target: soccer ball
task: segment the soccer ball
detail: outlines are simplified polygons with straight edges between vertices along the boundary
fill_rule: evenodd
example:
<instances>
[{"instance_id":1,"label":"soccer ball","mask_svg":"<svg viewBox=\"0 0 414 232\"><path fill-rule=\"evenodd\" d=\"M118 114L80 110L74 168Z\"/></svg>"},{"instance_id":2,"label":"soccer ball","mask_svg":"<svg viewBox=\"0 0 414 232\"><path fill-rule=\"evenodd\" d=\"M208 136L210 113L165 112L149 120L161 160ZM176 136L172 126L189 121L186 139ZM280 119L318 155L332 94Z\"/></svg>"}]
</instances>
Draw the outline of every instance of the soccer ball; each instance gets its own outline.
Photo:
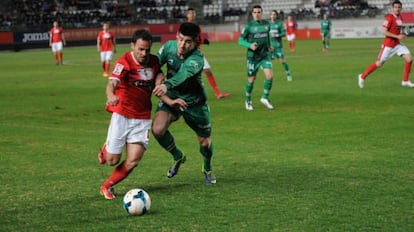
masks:
<instances>
[{"instance_id":1,"label":"soccer ball","mask_svg":"<svg viewBox=\"0 0 414 232\"><path fill-rule=\"evenodd\" d=\"M149 210L151 205L151 199L148 193L142 189L141 189L135 188L137 189L132 189L128 191L125 195L123 199L123 206L127 213L134 216L138 216L146 214Z\"/></svg>"}]
</instances>

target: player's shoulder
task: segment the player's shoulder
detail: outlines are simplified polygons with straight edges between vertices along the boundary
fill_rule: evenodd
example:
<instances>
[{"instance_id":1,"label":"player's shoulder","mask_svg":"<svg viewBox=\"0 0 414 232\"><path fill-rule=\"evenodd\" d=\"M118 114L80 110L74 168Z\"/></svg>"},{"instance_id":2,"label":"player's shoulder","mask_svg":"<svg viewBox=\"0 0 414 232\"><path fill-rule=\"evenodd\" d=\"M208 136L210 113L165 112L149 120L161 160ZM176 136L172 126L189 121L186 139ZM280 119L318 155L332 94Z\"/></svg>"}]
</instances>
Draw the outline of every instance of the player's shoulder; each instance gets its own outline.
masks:
<instances>
[{"instance_id":1,"label":"player's shoulder","mask_svg":"<svg viewBox=\"0 0 414 232\"><path fill-rule=\"evenodd\" d=\"M177 41L175 40L169 40L165 42L162 46L162 47L164 51L169 51L167 50L172 49L177 45Z\"/></svg>"},{"instance_id":2,"label":"player's shoulder","mask_svg":"<svg viewBox=\"0 0 414 232\"><path fill-rule=\"evenodd\" d=\"M118 58L117 63L121 63L125 65L127 65L127 64L135 62L135 58L134 60L133 55L131 51L127 51L129 52L126 52Z\"/></svg>"},{"instance_id":3,"label":"player's shoulder","mask_svg":"<svg viewBox=\"0 0 414 232\"><path fill-rule=\"evenodd\" d=\"M391 20L395 18L395 16L391 13L390 13L385 16L385 20Z\"/></svg>"},{"instance_id":4,"label":"player's shoulder","mask_svg":"<svg viewBox=\"0 0 414 232\"><path fill-rule=\"evenodd\" d=\"M187 57L186 61L189 61L201 63L204 62L204 56L202 52L198 49L194 50L196 51L193 51L189 57Z\"/></svg>"},{"instance_id":5,"label":"player's shoulder","mask_svg":"<svg viewBox=\"0 0 414 232\"><path fill-rule=\"evenodd\" d=\"M149 57L149 62L151 65L158 64L159 64L158 57L156 55L152 54L150 54Z\"/></svg>"}]
</instances>

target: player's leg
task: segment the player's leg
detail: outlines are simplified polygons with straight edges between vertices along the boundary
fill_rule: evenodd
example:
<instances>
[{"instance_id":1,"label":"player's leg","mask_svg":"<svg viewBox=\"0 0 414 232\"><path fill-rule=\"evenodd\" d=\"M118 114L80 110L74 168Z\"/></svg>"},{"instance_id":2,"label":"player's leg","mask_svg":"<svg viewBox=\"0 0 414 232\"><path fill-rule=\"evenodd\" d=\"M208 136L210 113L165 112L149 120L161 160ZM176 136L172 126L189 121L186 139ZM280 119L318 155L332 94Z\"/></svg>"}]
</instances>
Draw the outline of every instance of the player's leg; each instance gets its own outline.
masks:
<instances>
[{"instance_id":1,"label":"player's leg","mask_svg":"<svg viewBox=\"0 0 414 232\"><path fill-rule=\"evenodd\" d=\"M209 185L216 183L216 178L213 172L212 165L213 149L213 145L211 139L211 124L210 111L208 105L204 103L204 105L188 109L183 115L183 117L187 125L197 134L199 146L199 150L202 157L202 171L205 179L205 183Z\"/></svg>"},{"instance_id":2,"label":"player's leg","mask_svg":"<svg viewBox=\"0 0 414 232\"><path fill-rule=\"evenodd\" d=\"M212 88L217 99L225 98L231 95L228 93L221 93L219 89L216 81L211 69L210 65L205 57L204 58L204 65L203 70L207 77L207 79L209 83Z\"/></svg>"},{"instance_id":3,"label":"player's leg","mask_svg":"<svg viewBox=\"0 0 414 232\"><path fill-rule=\"evenodd\" d=\"M52 43L51 45L51 49L54 57L54 60L56 65L59 65L58 54L56 43Z\"/></svg>"},{"instance_id":4,"label":"player's leg","mask_svg":"<svg viewBox=\"0 0 414 232\"><path fill-rule=\"evenodd\" d=\"M105 151L104 152L105 156L105 160L108 165L113 166L117 165L120 161L121 155L126 142L126 135L125 131L127 130L128 123L127 121L128 119L121 115L114 113L113 112L110 124L108 130L107 140L104 146ZM126 173L125 168L123 162L117 166L109 177L105 181L100 188L101 194L107 199L111 199L116 198L112 191L112 186L119 182L120 176L123 175L119 173Z\"/></svg>"},{"instance_id":5,"label":"player's leg","mask_svg":"<svg viewBox=\"0 0 414 232\"><path fill-rule=\"evenodd\" d=\"M259 66L260 63L256 61L249 60L248 59L246 63L247 65L247 80L245 86L245 104L246 110L250 111L253 110L252 101L252 93L255 81Z\"/></svg>"},{"instance_id":6,"label":"player's leg","mask_svg":"<svg viewBox=\"0 0 414 232\"><path fill-rule=\"evenodd\" d=\"M108 75L106 71L106 52L102 52L101 50L100 54L100 58L102 70L103 71L102 76L104 77L108 77Z\"/></svg>"},{"instance_id":7,"label":"player's leg","mask_svg":"<svg viewBox=\"0 0 414 232\"><path fill-rule=\"evenodd\" d=\"M323 52L326 52L327 51L326 46L326 38L323 34L322 36L324 36L322 38Z\"/></svg>"},{"instance_id":8,"label":"player's leg","mask_svg":"<svg viewBox=\"0 0 414 232\"><path fill-rule=\"evenodd\" d=\"M111 199L115 198L113 191L113 186L117 184L126 178L139 163L142 158L145 151L145 146L141 143L128 143L126 150L126 160L117 165L111 174L103 184L100 190L102 195L107 199ZM120 154L119 155L112 155L119 158L117 158L118 163L121 156ZM111 157L112 153L107 156Z\"/></svg>"},{"instance_id":9,"label":"player's leg","mask_svg":"<svg viewBox=\"0 0 414 232\"><path fill-rule=\"evenodd\" d=\"M270 109L274 109L274 107L270 104L269 97L270 92L272 88L273 79L273 75L272 64L268 59L266 59L262 61L261 66L263 70L265 77L264 84L263 93L260 100L261 103L266 106L266 108Z\"/></svg>"},{"instance_id":10,"label":"player's leg","mask_svg":"<svg viewBox=\"0 0 414 232\"><path fill-rule=\"evenodd\" d=\"M168 129L172 122L178 119L178 115L172 113L170 108L164 104L162 106L158 106L157 112L155 114L153 121L152 129L152 133L160 145L162 147L172 155L174 162L171 168L168 170L167 177L170 178L177 174L181 164L185 162L186 158L183 153L176 145L175 140L173 136Z\"/></svg>"},{"instance_id":11,"label":"player's leg","mask_svg":"<svg viewBox=\"0 0 414 232\"><path fill-rule=\"evenodd\" d=\"M405 61L404 70L403 75L402 86L409 87L414 87L414 83L413 83L409 80L409 76L411 71L412 63L412 57L407 47L403 45L398 45L397 53L398 55L403 57Z\"/></svg>"},{"instance_id":12,"label":"player's leg","mask_svg":"<svg viewBox=\"0 0 414 232\"><path fill-rule=\"evenodd\" d=\"M293 79L291 75L290 68L289 70L289 65L288 65L284 56L283 50L282 47L278 47L280 48L276 48L275 51L276 51L274 55L275 55L276 59L277 57L280 63L281 63L283 68L285 72L286 77L288 81L292 81Z\"/></svg>"},{"instance_id":13,"label":"player's leg","mask_svg":"<svg viewBox=\"0 0 414 232\"><path fill-rule=\"evenodd\" d=\"M58 58L57 56L58 60L58 62L61 66L63 63L63 44L64 43L60 42L58 44L57 42L57 46Z\"/></svg>"},{"instance_id":14,"label":"player's leg","mask_svg":"<svg viewBox=\"0 0 414 232\"><path fill-rule=\"evenodd\" d=\"M104 71L107 75L108 76L109 76L110 64L110 62L112 59L113 54L112 51L107 51L105 55L105 64Z\"/></svg>"},{"instance_id":15,"label":"player's leg","mask_svg":"<svg viewBox=\"0 0 414 232\"><path fill-rule=\"evenodd\" d=\"M282 58L281 63L284 69L286 76L286 77L288 81L292 81L293 80L290 70L289 66L285 59L283 59Z\"/></svg>"},{"instance_id":16,"label":"player's leg","mask_svg":"<svg viewBox=\"0 0 414 232\"><path fill-rule=\"evenodd\" d=\"M372 73L382 66L386 61L392 57L395 53L392 48L387 47L383 47L380 51L378 57L377 61L376 61L368 66L364 71L363 73L358 75L358 84L360 88L363 88L364 87L366 78Z\"/></svg>"}]
</instances>

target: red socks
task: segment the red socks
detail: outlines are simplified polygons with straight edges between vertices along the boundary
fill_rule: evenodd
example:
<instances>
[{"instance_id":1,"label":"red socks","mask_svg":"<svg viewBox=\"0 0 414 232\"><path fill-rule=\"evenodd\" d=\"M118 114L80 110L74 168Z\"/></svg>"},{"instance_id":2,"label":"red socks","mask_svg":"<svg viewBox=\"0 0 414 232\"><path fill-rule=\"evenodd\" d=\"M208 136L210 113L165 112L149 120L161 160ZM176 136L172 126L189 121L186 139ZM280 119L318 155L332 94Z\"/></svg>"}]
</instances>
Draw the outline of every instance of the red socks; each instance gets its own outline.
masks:
<instances>
[{"instance_id":1,"label":"red socks","mask_svg":"<svg viewBox=\"0 0 414 232\"><path fill-rule=\"evenodd\" d=\"M110 67L110 63L105 63L104 68L104 72L108 73Z\"/></svg>"},{"instance_id":2,"label":"red socks","mask_svg":"<svg viewBox=\"0 0 414 232\"><path fill-rule=\"evenodd\" d=\"M217 84L213 75L209 75L211 76L207 76L208 81L212 88L213 88L215 95L221 94L220 93L220 92L218 88Z\"/></svg>"},{"instance_id":3,"label":"red socks","mask_svg":"<svg viewBox=\"0 0 414 232\"><path fill-rule=\"evenodd\" d=\"M124 161L118 165L113 171L109 178L103 183L103 187L108 188L118 183L127 177L132 170L128 170L124 163L126 161Z\"/></svg>"},{"instance_id":4,"label":"red socks","mask_svg":"<svg viewBox=\"0 0 414 232\"><path fill-rule=\"evenodd\" d=\"M368 75L376 70L379 67L374 63L370 65L369 65L366 70L362 73L361 78L365 80Z\"/></svg>"},{"instance_id":5,"label":"red socks","mask_svg":"<svg viewBox=\"0 0 414 232\"><path fill-rule=\"evenodd\" d=\"M411 70L412 62L411 60L410 62L406 62L404 68L403 82L404 81L408 81L409 79L409 75Z\"/></svg>"}]
</instances>

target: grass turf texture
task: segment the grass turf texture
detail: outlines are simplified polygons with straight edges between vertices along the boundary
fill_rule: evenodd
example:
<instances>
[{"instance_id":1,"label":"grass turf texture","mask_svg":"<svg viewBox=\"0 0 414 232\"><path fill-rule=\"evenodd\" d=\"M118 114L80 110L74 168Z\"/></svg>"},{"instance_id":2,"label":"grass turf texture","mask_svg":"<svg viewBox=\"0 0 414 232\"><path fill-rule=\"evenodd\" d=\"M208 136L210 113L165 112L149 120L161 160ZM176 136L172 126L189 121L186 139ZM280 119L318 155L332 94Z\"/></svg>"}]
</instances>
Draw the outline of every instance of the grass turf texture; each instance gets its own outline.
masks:
<instances>
[{"instance_id":1,"label":"grass turf texture","mask_svg":"<svg viewBox=\"0 0 414 232\"><path fill-rule=\"evenodd\" d=\"M297 53L284 51L294 78L294 82L287 82L281 65L274 61L275 79L270 99L277 109L273 111L266 110L259 100L263 87L263 75L261 71L254 87L253 99L254 111L248 112L244 109L245 49L234 43L214 43L203 48L221 89L232 94L228 99L216 100L207 81L204 79L211 106L215 155L213 163L218 180L216 186L205 186L201 172L201 158L195 136L180 120L171 129L179 146L186 154L188 159L176 177L167 180L166 173L173 160L152 138L150 147L140 165L128 178L115 187L117 198L112 201L105 200L98 192L99 187L112 171L111 167L98 165L96 155L105 138L110 115L104 111L106 79L102 77L98 54L95 47L64 48L65 66L55 66L50 49L0 53L2 72L0 78L3 88L0 94L2 113L0 117L0 200L0 231L117 231L135 230L144 231L414 231L414 161L413 105L414 89L400 87L404 60L395 57L366 80L366 88L360 90L357 85L357 74L361 72L376 58L381 39L365 40L332 40L330 53L323 54L321 41L297 41ZM129 217L122 207L122 196L131 188L144 188L152 198L151 213L142 217ZM113 60L129 49L128 45L121 45ZM414 43L412 38L406 44L414 51ZM155 44L153 52L157 51L159 44Z\"/></svg>"}]
</instances>

